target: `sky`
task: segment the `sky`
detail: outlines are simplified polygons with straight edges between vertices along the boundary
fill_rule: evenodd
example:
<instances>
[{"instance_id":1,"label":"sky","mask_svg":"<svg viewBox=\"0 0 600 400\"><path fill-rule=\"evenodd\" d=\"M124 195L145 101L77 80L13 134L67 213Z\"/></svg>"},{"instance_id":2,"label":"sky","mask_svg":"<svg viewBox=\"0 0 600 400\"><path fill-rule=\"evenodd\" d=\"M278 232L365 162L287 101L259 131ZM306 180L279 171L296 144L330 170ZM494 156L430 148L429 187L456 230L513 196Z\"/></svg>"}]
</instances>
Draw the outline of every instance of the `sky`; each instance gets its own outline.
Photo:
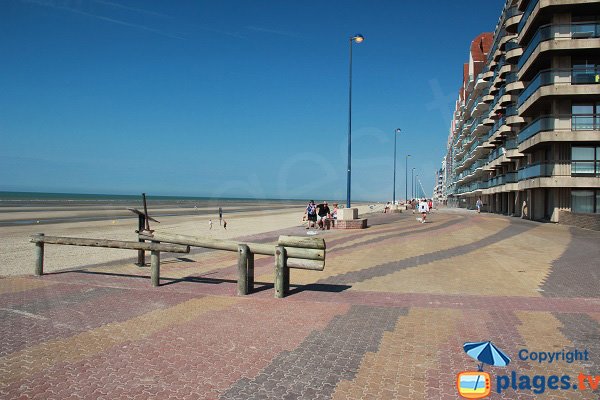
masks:
<instances>
[{"instance_id":1,"label":"sky","mask_svg":"<svg viewBox=\"0 0 600 400\"><path fill-rule=\"evenodd\" d=\"M471 41L482 32L494 30L504 4L503 0L375 0L371 1L211 0L152 1L148 0L0 0L0 190L78 193L137 194L144 192L154 195L346 200L350 36L360 32L366 41L352 46L352 200L391 201L394 187L394 131L398 127L396 169L396 199L411 195L412 169L429 197L444 154L453 110Z\"/></svg>"}]
</instances>

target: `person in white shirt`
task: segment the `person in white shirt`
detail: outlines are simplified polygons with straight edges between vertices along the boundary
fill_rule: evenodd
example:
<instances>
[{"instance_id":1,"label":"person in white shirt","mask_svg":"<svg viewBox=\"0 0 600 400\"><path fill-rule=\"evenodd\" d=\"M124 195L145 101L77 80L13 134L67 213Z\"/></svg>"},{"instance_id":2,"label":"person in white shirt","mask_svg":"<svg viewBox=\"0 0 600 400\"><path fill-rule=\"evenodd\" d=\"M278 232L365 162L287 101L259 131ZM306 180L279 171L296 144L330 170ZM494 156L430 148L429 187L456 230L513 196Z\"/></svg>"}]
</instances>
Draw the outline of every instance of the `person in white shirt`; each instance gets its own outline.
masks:
<instances>
[{"instance_id":1,"label":"person in white shirt","mask_svg":"<svg viewBox=\"0 0 600 400\"><path fill-rule=\"evenodd\" d=\"M423 199L419 202L418 207L418 209L422 216L423 217L416 219L418 220L422 223L426 223L425 222L429 208L427 201L424 199Z\"/></svg>"}]
</instances>

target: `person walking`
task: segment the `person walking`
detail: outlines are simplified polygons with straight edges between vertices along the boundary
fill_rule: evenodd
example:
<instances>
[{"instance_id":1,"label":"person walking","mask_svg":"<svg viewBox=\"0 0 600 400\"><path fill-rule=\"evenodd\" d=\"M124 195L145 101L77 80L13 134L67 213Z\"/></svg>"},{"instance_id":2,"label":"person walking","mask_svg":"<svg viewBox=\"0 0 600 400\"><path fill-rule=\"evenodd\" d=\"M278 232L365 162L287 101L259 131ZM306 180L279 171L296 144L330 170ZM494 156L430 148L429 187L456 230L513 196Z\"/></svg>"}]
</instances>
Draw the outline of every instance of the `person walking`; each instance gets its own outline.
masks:
<instances>
[{"instance_id":1,"label":"person walking","mask_svg":"<svg viewBox=\"0 0 600 400\"><path fill-rule=\"evenodd\" d=\"M227 228L227 221L223 219L223 226L226 231Z\"/></svg>"},{"instance_id":2,"label":"person walking","mask_svg":"<svg viewBox=\"0 0 600 400\"><path fill-rule=\"evenodd\" d=\"M222 209L220 206L218 210L219 216L220 226L222 223Z\"/></svg>"},{"instance_id":3,"label":"person walking","mask_svg":"<svg viewBox=\"0 0 600 400\"><path fill-rule=\"evenodd\" d=\"M481 213L482 203L480 196L476 202L477 213Z\"/></svg>"},{"instance_id":4,"label":"person walking","mask_svg":"<svg viewBox=\"0 0 600 400\"><path fill-rule=\"evenodd\" d=\"M316 227L317 215L317 211L316 206L313 200L311 200L308 204L306 208L305 213L307 216L308 224L306 228L307 229L308 229L312 226L312 227Z\"/></svg>"},{"instance_id":5,"label":"person walking","mask_svg":"<svg viewBox=\"0 0 600 400\"><path fill-rule=\"evenodd\" d=\"M208 223L209 225L209 230L211 230L213 225L212 221L210 218Z\"/></svg>"},{"instance_id":6,"label":"person walking","mask_svg":"<svg viewBox=\"0 0 600 400\"><path fill-rule=\"evenodd\" d=\"M427 214L429 210L428 202L424 199L422 199L419 203L418 207L419 211L421 214L422 215L421 218L418 218L416 219L422 223L425 223L427 215Z\"/></svg>"}]
</instances>

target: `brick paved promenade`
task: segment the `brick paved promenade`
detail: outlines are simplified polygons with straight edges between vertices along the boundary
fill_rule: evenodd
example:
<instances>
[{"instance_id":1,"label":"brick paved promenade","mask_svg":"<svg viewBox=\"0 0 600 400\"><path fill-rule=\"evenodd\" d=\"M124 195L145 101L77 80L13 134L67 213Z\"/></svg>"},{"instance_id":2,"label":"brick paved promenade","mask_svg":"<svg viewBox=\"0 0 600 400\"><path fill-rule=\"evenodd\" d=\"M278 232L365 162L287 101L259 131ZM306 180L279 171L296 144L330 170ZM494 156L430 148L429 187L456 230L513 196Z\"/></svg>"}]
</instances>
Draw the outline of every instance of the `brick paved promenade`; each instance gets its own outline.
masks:
<instances>
[{"instance_id":1,"label":"brick paved promenade","mask_svg":"<svg viewBox=\"0 0 600 400\"><path fill-rule=\"evenodd\" d=\"M358 231L329 231L324 233L328 248L326 268L322 272L291 270L292 293L285 299L273 299L273 258L260 256L256 260L257 292L245 297L236 297L236 253L197 250L184 257L163 260L161 288L150 287L149 269L116 263L36 277L0 278L0 399L458 399L455 383L457 372L477 369L476 362L462 351L463 342L490 340L513 359L507 368L487 367L495 391L495 375L570 375L573 384L579 374L600 375L600 233L494 215L449 210L432 214L427 224L418 224L411 213L371 215L369 229ZM509 388L501 394L491 393L494 399L598 399L600 392L546 389L543 394ZM518 360L519 349L549 352L576 349L589 351L588 361L544 363ZM294 228L247 238L255 242L273 242L281 234L304 235L305 229ZM50 264L56 247L48 246L46 262Z\"/></svg>"}]
</instances>

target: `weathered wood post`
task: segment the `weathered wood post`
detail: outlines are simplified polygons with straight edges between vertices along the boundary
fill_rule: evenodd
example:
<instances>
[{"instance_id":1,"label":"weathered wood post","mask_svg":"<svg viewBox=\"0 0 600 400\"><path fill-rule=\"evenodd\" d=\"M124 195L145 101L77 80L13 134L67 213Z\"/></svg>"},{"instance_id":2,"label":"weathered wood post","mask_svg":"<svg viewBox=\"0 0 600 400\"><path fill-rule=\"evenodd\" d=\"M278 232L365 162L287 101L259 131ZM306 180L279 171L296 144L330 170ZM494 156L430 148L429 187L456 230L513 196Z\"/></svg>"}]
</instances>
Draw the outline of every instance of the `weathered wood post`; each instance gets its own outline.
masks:
<instances>
[{"instance_id":1,"label":"weathered wood post","mask_svg":"<svg viewBox=\"0 0 600 400\"><path fill-rule=\"evenodd\" d=\"M285 283L287 264L287 256L285 247L281 246L277 246L275 252L275 260L276 260L274 285L275 287L275 298L283 298L285 295ZM287 274L288 278L289 280L289 274Z\"/></svg>"},{"instance_id":2,"label":"weathered wood post","mask_svg":"<svg viewBox=\"0 0 600 400\"><path fill-rule=\"evenodd\" d=\"M249 249L246 244L238 244L238 272L237 291L237 295L239 296L248 294L248 257Z\"/></svg>"},{"instance_id":3,"label":"weathered wood post","mask_svg":"<svg viewBox=\"0 0 600 400\"><path fill-rule=\"evenodd\" d=\"M153 287L157 287L159 286L160 276L160 252L155 250L151 250L151 279L152 285Z\"/></svg>"},{"instance_id":4,"label":"weathered wood post","mask_svg":"<svg viewBox=\"0 0 600 400\"><path fill-rule=\"evenodd\" d=\"M145 251L143 250L138 250L138 259L136 264L140 267L146 266L145 265ZM142 232L144 230L145 226L145 215L141 214L138 214L138 232ZM145 242L145 240L140 238L137 240L141 243Z\"/></svg>"},{"instance_id":5,"label":"weathered wood post","mask_svg":"<svg viewBox=\"0 0 600 400\"><path fill-rule=\"evenodd\" d=\"M38 241L35 243L36 247L36 252L35 275L39 276L43 275L44 253L44 242L42 241ZM45 236L44 233L39 233L35 235L37 238L41 239Z\"/></svg>"},{"instance_id":6,"label":"weathered wood post","mask_svg":"<svg viewBox=\"0 0 600 400\"><path fill-rule=\"evenodd\" d=\"M247 259L247 293L252 293L254 289L254 254L252 251L248 250Z\"/></svg>"}]
</instances>

